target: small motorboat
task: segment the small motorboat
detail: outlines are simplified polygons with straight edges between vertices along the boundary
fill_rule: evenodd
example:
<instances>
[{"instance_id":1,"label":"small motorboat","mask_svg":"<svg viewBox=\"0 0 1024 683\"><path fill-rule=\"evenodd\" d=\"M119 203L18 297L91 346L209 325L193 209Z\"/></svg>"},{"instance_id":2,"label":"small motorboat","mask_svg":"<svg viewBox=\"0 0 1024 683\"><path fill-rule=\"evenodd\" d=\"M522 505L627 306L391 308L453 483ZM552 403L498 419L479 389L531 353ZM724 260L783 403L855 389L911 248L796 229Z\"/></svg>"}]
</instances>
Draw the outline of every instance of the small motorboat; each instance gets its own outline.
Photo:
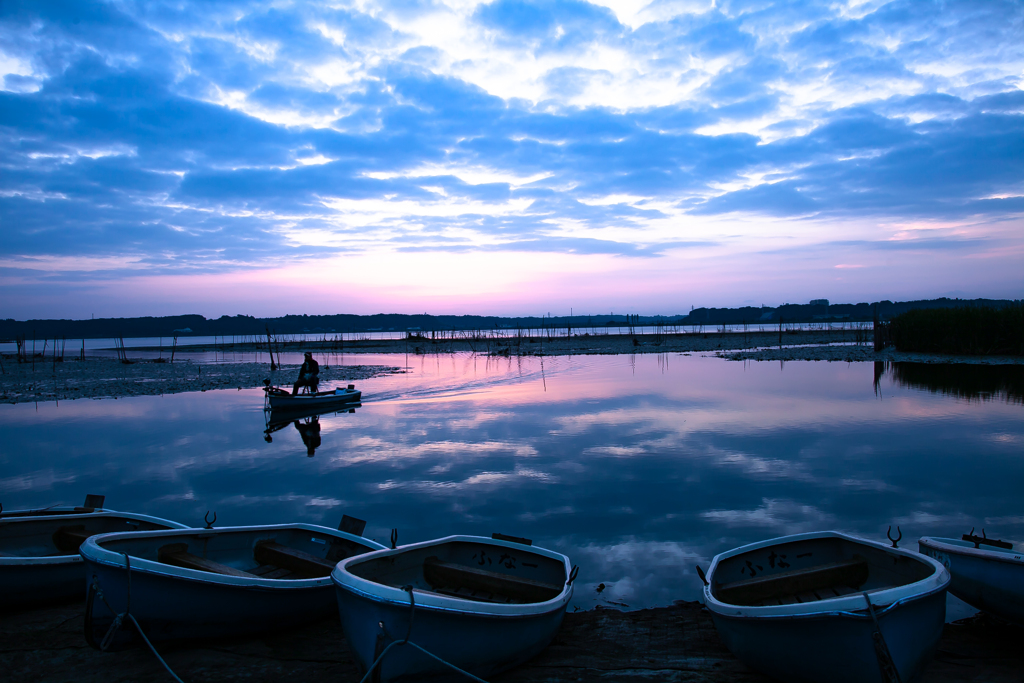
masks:
<instances>
[{"instance_id":1,"label":"small motorboat","mask_svg":"<svg viewBox=\"0 0 1024 683\"><path fill-rule=\"evenodd\" d=\"M454 536L371 553L342 561L332 573L343 627L353 658L365 674L384 653L374 672L374 681L417 681L458 676L453 670L422 652L419 648L476 676L487 677L531 659L548 645L558 631L573 590L574 571L565 555L529 545L530 541L495 534L495 538Z\"/></svg>"},{"instance_id":2,"label":"small motorboat","mask_svg":"<svg viewBox=\"0 0 1024 683\"><path fill-rule=\"evenodd\" d=\"M751 544L718 555L712 560L704 590L705 601L719 634L732 653L750 667L777 679L791 682L909 683L919 675L936 650L943 627L949 573L935 560L910 551L832 531L799 534Z\"/></svg>"},{"instance_id":3,"label":"small motorboat","mask_svg":"<svg viewBox=\"0 0 1024 683\"><path fill-rule=\"evenodd\" d=\"M946 538L924 537L919 540L920 552L940 562L951 574L950 593L974 607L1024 627L1024 550L1014 549L1011 543L993 539L975 535L973 528L970 534L964 534L960 540Z\"/></svg>"},{"instance_id":4,"label":"small motorboat","mask_svg":"<svg viewBox=\"0 0 1024 683\"><path fill-rule=\"evenodd\" d=\"M188 528L184 525L172 521L144 515L93 508L49 508L37 515L6 514L0 520L0 584L4 587L0 594L0 609L30 607L82 599L85 595L85 572L78 548L86 539L96 535L124 531L140 531Z\"/></svg>"},{"instance_id":5,"label":"small motorboat","mask_svg":"<svg viewBox=\"0 0 1024 683\"><path fill-rule=\"evenodd\" d=\"M111 534L89 538L79 549L86 564L88 588L85 629L88 642L98 649L116 615L124 612L130 601L130 613L151 641L242 635L292 627L337 613L330 573L339 560L385 547L356 534L308 524L293 524ZM130 627L109 643L116 649L135 641Z\"/></svg>"},{"instance_id":6,"label":"small motorboat","mask_svg":"<svg viewBox=\"0 0 1024 683\"><path fill-rule=\"evenodd\" d=\"M358 402L361 398L361 391L357 390L351 384L344 388L338 388L333 390L294 394L282 388L270 386L266 379L264 390L266 394L267 409L275 411L293 410L298 411L305 411L320 407L330 406L334 404Z\"/></svg>"}]
</instances>

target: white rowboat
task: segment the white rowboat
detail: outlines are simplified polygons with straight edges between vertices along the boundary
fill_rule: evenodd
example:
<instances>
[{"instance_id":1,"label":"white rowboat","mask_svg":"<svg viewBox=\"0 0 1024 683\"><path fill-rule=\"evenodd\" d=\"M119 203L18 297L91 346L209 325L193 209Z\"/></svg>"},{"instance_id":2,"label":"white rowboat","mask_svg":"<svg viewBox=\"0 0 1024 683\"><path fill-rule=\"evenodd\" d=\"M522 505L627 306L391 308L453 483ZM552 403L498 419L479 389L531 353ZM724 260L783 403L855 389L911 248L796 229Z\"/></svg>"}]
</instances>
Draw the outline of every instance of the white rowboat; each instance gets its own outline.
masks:
<instances>
[{"instance_id":1,"label":"white rowboat","mask_svg":"<svg viewBox=\"0 0 1024 683\"><path fill-rule=\"evenodd\" d=\"M572 574L568 558L561 554L514 541L468 536L451 537L380 551L342 561L332 573L344 632L357 665L365 672L383 655L373 680L388 681L422 681L439 677L449 680L460 675L416 648L420 648L474 675L487 677L526 661L544 649L556 635L572 593Z\"/></svg>"},{"instance_id":2,"label":"white rowboat","mask_svg":"<svg viewBox=\"0 0 1024 683\"><path fill-rule=\"evenodd\" d=\"M718 555L712 561L703 595L718 631L729 649L747 665L779 680L803 683L832 682L865 683L899 681L908 683L918 677L936 649L944 625L946 589L950 580L949 573L937 562L920 554L836 532L829 531L800 534L751 544Z\"/></svg>"},{"instance_id":3,"label":"white rowboat","mask_svg":"<svg viewBox=\"0 0 1024 683\"><path fill-rule=\"evenodd\" d=\"M949 592L976 608L1024 627L1024 554L1018 547L1015 551L1010 543L1002 543L1003 547L986 544L987 539L974 538L980 542L944 538L924 537L919 540L920 551L941 563L952 575Z\"/></svg>"}]
</instances>

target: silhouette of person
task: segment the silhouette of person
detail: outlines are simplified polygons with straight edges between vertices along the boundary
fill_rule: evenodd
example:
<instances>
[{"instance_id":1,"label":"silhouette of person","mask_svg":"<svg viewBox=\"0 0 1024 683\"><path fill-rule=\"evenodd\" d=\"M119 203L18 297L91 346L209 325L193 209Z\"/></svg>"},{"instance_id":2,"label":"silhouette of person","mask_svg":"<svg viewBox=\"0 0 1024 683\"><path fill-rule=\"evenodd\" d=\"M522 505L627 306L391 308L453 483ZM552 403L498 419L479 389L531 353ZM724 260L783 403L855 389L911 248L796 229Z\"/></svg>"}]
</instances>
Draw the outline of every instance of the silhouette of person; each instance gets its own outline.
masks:
<instances>
[{"instance_id":1,"label":"silhouette of person","mask_svg":"<svg viewBox=\"0 0 1024 683\"><path fill-rule=\"evenodd\" d=\"M303 386L308 386L311 390L315 392L318 386L318 381L319 365L312 356L312 352L306 352L303 364L300 369L299 377L293 386L292 395L297 394L299 388Z\"/></svg>"},{"instance_id":2,"label":"silhouette of person","mask_svg":"<svg viewBox=\"0 0 1024 683\"><path fill-rule=\"evenodd\" d=\"M302 440L307 448L307 457L313 457L315 453L315 449L320 446L322 442L320 434L321 428L319 421L319 416L314 416L310 418L306 418L305 422L297 420L293 424L299 432Z\"/></svg>"}]
</instances>

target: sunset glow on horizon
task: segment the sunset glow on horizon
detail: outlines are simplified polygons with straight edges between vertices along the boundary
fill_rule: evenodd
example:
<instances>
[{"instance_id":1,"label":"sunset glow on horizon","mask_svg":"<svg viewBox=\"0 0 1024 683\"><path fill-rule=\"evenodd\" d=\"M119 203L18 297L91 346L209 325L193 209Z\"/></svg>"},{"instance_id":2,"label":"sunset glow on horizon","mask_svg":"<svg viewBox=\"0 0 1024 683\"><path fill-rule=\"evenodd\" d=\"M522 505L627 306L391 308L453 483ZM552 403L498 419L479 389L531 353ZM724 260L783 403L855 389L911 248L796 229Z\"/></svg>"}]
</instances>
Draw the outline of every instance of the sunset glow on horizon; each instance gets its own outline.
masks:
<instances>
[{"instance_id":1,"label":"sunset glow on horizon","mask_svg":"<svg viewBox=\"0 0 1024 683\"><path fill-rule=\"evenodd\" d=\"M0 11L0 232L0 317L21 319L179 315L402 313L513 315L627 313L680 315L694 306L780 305L822 298L845 303L949 297L1024 298L1024 11L1019 2L823 2L715 1L630 3L606 0L389 1L172 3L120 1L75 4L5 3Z\"/></svg>"}]
</instances>

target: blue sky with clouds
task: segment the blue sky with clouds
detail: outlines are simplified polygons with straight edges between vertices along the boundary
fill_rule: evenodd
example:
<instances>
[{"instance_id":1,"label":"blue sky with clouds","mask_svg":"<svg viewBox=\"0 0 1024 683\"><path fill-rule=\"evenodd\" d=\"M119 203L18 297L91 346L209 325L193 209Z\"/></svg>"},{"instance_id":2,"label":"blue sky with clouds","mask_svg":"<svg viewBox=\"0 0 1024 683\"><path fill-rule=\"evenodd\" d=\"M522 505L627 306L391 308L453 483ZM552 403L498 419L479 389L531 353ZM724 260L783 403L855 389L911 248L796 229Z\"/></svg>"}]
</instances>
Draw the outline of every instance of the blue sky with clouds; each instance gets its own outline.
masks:
<instances>
[{"instance_id":1,"label":"blue sky with clouds","mask_svg":"<svg viewBox=\"0 0 1024 683\"><path fill-rule=\"evenodd\" d=\"M225 2L5 2L0 5L0 316L20 318L100 315L379 312L539 313L551 311L677 313L696 305L777 304L822 296L848 302L940 296L1024 297L1024 6L1019 2L875 2L527 1Z\"/></svg>"}]
</instances>

